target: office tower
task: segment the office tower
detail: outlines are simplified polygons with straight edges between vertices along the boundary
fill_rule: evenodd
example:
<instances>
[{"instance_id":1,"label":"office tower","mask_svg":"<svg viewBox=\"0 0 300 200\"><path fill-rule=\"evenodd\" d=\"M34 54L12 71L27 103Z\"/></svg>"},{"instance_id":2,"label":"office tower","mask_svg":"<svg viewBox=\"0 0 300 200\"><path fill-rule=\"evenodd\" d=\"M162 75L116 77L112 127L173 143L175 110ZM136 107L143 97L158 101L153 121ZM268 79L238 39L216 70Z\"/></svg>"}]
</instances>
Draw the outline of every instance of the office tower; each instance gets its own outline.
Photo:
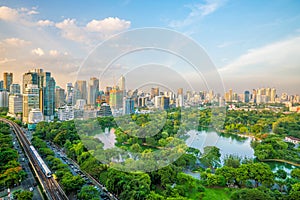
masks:
<instances>
[{"instance_id":1,"label":"office tower","mask_svg":"<svg viewBox=\"0 0 300 200\"><path fill-rule=\"evenodd\" d=\"M178 88L177 92L177 96L182 95L183 95L183 88Z\"/></svg>"},{"instance_id":2,"label":"office tower","mask_svg":"<svg viewBox=\"0 0 300 200\"><path fill-rule=\"evenodd\" d=\"M23 96L20 94L10 94L9 97L9 113L15 116L18 114L23 112Z\"/></svg>"},{"instance_id":3,"label":"office tower","mask_svg":"<svg viewBox=\"0 0 300 200\"><path fill-rule=\"evenodd\" d=\"M250 92L249 91L245 91L244 94L244 101L245 103L249 103L250 99Z\"/></svg>"},{"instance_id":4,"label":"office tower","mask_svg":"<svg viewBox=\"0 0 300 200\"><path fill-rule=\"evenodd\" d=\"M30 84L35 85L39 85L37 86L41 85L38 83L40 82L39 79L37 71L38 72L42 71L38 69L33 69L35 70L29 70L31 71L27 72L23 75L23 79L22 92L23 93L25 92L25 88Z\"/></svg>"},{"instance_id":5,"label":"office tower","mask_svg":"<svg viewBox=\"0 0 300 200\"><path fill-rule=\"evenodd\" d=\"M272 88L270 96L270 100L271 102L275 102L276 94L276 89L274 88Z\"/></svg>"},{"instance_id":6,"label":"office tower","mask_svg":"<svg viewBox=\"0 0 300 200\"><path fill-rule=\"evenodd\" d=\"M84 108L86 104L86 100L84 99L77 99L76 101L75 108L80 110L84 110Z\"/></svg>"},{"instance_id":7,"label":"office tower","mask_svg":"<svg viewBox=\"0 0 300 200\"><path fill-rule=\"evenodd\" d=\"M177 91L176 108L177 107L183 107L184 98L183 89L184 88L179 88Z\"/></svg>"},{"instance_id":8,"label":"office tower","mask_svg":"<svg viewBox=\"0 0 300 200\"><path fill-rule=\"evenodd\" d=\"M127 96L126 95L126 88L125 81L125 77L122 75L119 80L118 83L119 89L123 91L123 97Z\"/></svg>"},{"instance_id":9,"label":"office tower","mask_svg":"<svg viewBox=\"0 0 300 200\"><path fill-rule=\"evenodd\" d=\"M52 120L54 119L55 101L55 87L56 83L53 77L51 77L51 73L49 72L41 72L39 76L41 81L40 82L39 88L40 90L40 109L42 112L46 121Z\"/></svg>"},{"instance_id":10,"label":"office tower","mask_svg":"<svg viewBox=\"0 0 300 200\"><path fill-rule=\"evenodd\" d=\"M4 81L2 80L0 80L0 91L2 91L4 86Z\"/></svg>"},{"instance_id":11,"label":"office tower","mask_svg":"<svg viewBox=\"0 0 300 200\"><path fill-rule=\"evenodd\" d=\"M4 71L3 78L4 80L3 89L7 90L9 93L10 89L10 86L13 82L13 73L5 72Z\"/></svg>"},{"instance_id":12,"label":"office tower","mask_svg":"<svg viewBox=\"0 0 300 200\"><path fill-rule=\"evenodd\" d=\"M231 89L229 89L229 94L228 99L229 97L228 101L231 102L233 99L233 90Z\"/></svg>"},{"instance_id":13,"label":"office tower","mask_svg":"<svg viewBox=\"0 0 300 200\"><path fill-rule=\"evenodd\" d=\"M74 96L75 100L74 102L78 101L76 100L78 99L82 99L87 100L87 88L86 81L84 80L78 80L75 82L74 89Z\"/></svg>"},{"instance_id":14,"label":"office tower","mask_svg":"<svg viewBox=\"0 0 300 200\"><path fill-rule=\"evenodd\" d=\"M154 97L159 96L159 88L158 87L156 88L151 88L151 99L156 98Z\"/></svg>"},{"instance_id":15,"label":"office tower","mask_svg":"<svg viewBox=\"0 0 300 200\"><path fill-rule=\"evenodd\" d=\"M233 93L232 97L232 101L238 101L238 94L237 93Z\"/></svg>"},{"instance_id":16,"label":"office tower","mask_svg":"<svg viewBox=\"0 0 300 200\"><path fill-rule=\"evenodd\" d=\"M139 97L138 100L138 107L146 107L146 97Z\"/></svg>"},{"instance_id":17,"label":"office tower","mask_svg":"<svg viewBox=\"0 0 300 200\"><path fill-rule=\"evenodd\" d=\"M170 98L168 97L163 96L161 100L161 108L162 110L166 110L169 109L170 102Z\"/></svg>"},{"instance_id":18,"label":"office tower","mask_svg":"<svg viewBox=\"0 0 300 200\"><path fill-rule=\"evenodd\" d=\"M66 97L66 103L69 105L73 105L72 98L73 100L73 88L72 83L67 83L66 86L67 90Z\"/></svg>"},{"instance_id":19,"label":"office tower","mask_svg":"<svg viewBox=\"0 0 300 200\"><path fill-rule=\"evenodd\" d=\"M105 102L108 104L110 104L110 93L112 89L112 87L108 87L108 85L105 90Z\"/></svg>"},{"instance_id":20,"label":"office tower","mask_svg":"<svg viewBox=\"0 0 300 200\"><path fill-rule=\"evenodd\" d=\"M282 101L287 101L288 99L288 94L286 93L282 93L281 98Z\"/></svg>"},{"instance_id":21,"label":"office tower","mask_svg":"<svg viewBox=\"0 0 300 200\"><path fill-rule=\"evenodd\" d=\"M45 120L52 120L54 119L55 99L55 81L50 72L44 72L43 69L33 69L23 75L23 84L22 88L23 90L23 94L26 90L27 85L37 85L39 92L39 107L45 118Z\"/></svg>"},{"instance_id":22,"label":"office tower","mask_svg":"<svg viewBox=\"0 0 300 200\"><path fill-rule=\"evenodd\" d=\"M8 97L9 93L5 90L1 91L0 92L0 107L3 108L7 108L8 106Z\"/></svg>"},{"instance_id":23,"label":"office tower","mask_svg":"<svg viewBox=\"0 0 300 200\"><path fill-rule=\"evenodd\" d=\"M38 85L27 84L27 86L23 94L23 122L28 123L28 119L29 113L32 109L38 109L39 107L39 90Z\"/></svg>"},{"instance_id":24,"label":"office tower","mask_svg":"<svg viewBox=\"0 0 300 200\"><path fill-rule=\"evenodd\" d=\"M98 79L94 77L92 77L89 82L88 89L88 104L93 105L95 105L99 90L99 79Z\"/></svg>"},{"instance_id":25,"label":"office tower","mask_svg":"<svg viewBox=\"0 0 300 200\"><path fill-rule=\"evenodd\" d=\"M252 94L252 99L253 103L256 103L257 101L257 90L255 89L253 89Z\"/></svg>"},{"instance_id":26,"label":"office tower","mask_svg":"<svg viewBox=\"0 0 300 200\"><path fill-rule=\"evenodd\" d=\"M123 91L118 88L119 87L114 87L109 93L109 97L110 97L109 99L110 105L112 109L119 109L123 107Z\"/></svg>"},{"instance_id":27,"label":"office tower","mask_svg":"<svg viewBox=\"0 0 300 200\"><path fill-rule=\"evenodd\" d=\"M130 97L124 97L123 113L124 114L130 114L134 113L134 99Z\"/></svg>"},{"instance_id":28,"label":"office tower","mask_svg":"<svg viewBox=\"0 0 300 200\"><path fill-rule=\"evenodd\" d=\"M10 94L20 94L21 93L20 89L20 85L18 84L11 84L10 87Z\"/></svg>"},{"instance_id":29,"label":"office tower","mask_svg":"<svg viewBox=\"0 0 300 200\"><path fill-rule=\"evenodd\" d=\"M65 106L65 90L57 86L55 90L55 107L58 108L63 106L64 104Z\"/></svg>"},{"instance_id":30,"label":"office tower","mask_svg":"<svg viewBox=\"0 0 300 200\"><path fill-rule=\"evenodd\" d=\"M156 108L160 109L161 107L162 102L161 104L162 101L162 96L155 96L154 99L154 104L155 108Z\"/></svg>"}]
</instances>

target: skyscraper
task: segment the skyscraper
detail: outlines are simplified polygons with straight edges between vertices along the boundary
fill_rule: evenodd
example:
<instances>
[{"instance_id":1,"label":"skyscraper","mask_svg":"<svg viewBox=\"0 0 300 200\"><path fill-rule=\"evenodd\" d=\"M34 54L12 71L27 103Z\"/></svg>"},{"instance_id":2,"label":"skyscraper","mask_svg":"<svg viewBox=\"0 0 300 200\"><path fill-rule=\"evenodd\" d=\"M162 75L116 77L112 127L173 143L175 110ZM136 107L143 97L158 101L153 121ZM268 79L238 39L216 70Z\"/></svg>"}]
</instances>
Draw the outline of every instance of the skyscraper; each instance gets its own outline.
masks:
<instances>
[{"instance_id":1,"label":"skyscraper","mask_svg":"<svg viewBox=\"0 0 300 200\"><path fill-rule=\"evenodd\" d=\"M55 90L55 107L58 108L63 106L64 104L65 106L65 90L57 86Z\"/></svg>"},{"instance_id":2,"label":"skyscraper","mask_svg":"<svg viewBox=\"0 0 300 200\"><path fill-rule=\"evenodd\" d=\"M95 105L99 90L99 79L98 79L94 77L90 78L88 89L88 104L93 105Z\"/></svg>"},{"instance_id":3,"label":"skyscraper","mask_svg":"<svg viewBox=\"0 0 300 200\"><path fill-rule=\"evenodd\" d=\"M170 102L170 98L168 97L163 96L161 102L161 108L162 110L166 110L169 109Z\"/></svg>"},{"instance_id":4,"label":"skyscraper","mask_svg":"<svg viewBox=\"0 0 300 200\"><path fill-rule=\"evenodd\" d=\"M68 105L72 105L75 103L72 102L73 96L74 95L73 92L73 88L72 83L67 83L66 87L67 89L66 98L66 102Z\"/></svg>"},{"instance_id":5,"label":"skyscraper","mask_svg":"<svg viewBox=\"0 0 300 200\"><path fill-rule=\"evenodd\" d=\"M158 87L156 88L151 88L151 99L153 99L155 97L159 95L159 88Z\"/></svg>"},{"instance_id":6,"label":"skyscraper","mask_svg":"<svg viewBox=\"0 0 300 200\"><path fill-rule=\"evenodd\" d=\"M10 94L20 94L21 93L20 89L20 85L18 84L11 84L10 87Z\"/></svg>"},{"instance_id":7,"label":"skyscraper","mask_svg":"<svg viewBox=\"0 0 300 200\"><path fill-rule=\"evenodd\" d=\"M134 113L134 100L132 98L128 97L124 97L123 113L126 114L130 114Z\"/></svg>"},{"instance_id":8,"label":"skyscraper","mask_svg":"<svg viewBox=\"0 0 300 200\"><path fill-rule=\"evenodd\" d=\"M51 73L49 72L45 72L41 71L39 74L39 78L40 80L39 84L40 93L39 91L40 103L40 109L42 112L46 121L52 120L54 119L55 101L55 87L56 83L53 77L51 77Z\"/></svg>"},{"instance_id":9,"label":"skyscraper","mask_svg":"<svg viewBox=\"0 0 300 200\"><path fill-rule=\"evenodd\" d=\"M273 88L272 87L270 97L270 101L274 103L275 102L276 94L276 90L277 89Z\"/></svg>"},{"instance_id":10,"label":"skyscraper","mask_svg":"<svg viewBox=\"0 0 300 200\"><path fill-rule=\"evenodd\" d=\"M126 87L125 89L125 77L122 75L119 80L119 81L118 85L120 90L125 91Z\"/></svg>"},{"instance_id":11,"label":"skyscraper","mask_svg":"<svg viewBox=\"0 0 300 200\"><path fill-rule=\"evenodd\" d=\"M87 85L85 80L77 80L75 83L74 88L74 92L73 96L74 94L73 102L75 103L78 99L82 99L87 100Z\"/></svg>"},{"instance_id":12,"label":"skyscraper","mask_svg":"<svg viewBox=\"0 0 300 200\"><path fill-rule=\"evenodd\" d=\"M37 85L39 92L39 107L44 116L46 121L55 119L54 118L55 100L55 81L50 72L44 72L43 69L33 69L23 75L23 85L22 90L23 88L23 94L26 90L27 85Z\"/></svg>"},{"instance_id":13,"label":"skyscraper","mask_svg":"<svg viewBox=\"0 0 300 200\"><path fill-rule=\"evenodd\" d=\"M25 89L27 86L27 85L31 84L35 85L39 85L38 80L38 73L34 70L30 70L30 71L24 74L23 77L22 93L25 93Z\"/></svg>"},{"instance_id":14,"label":"skyscraper","mask_svg":"<svg viewBox=\"0 0 300 200\"><path fill-rule=\"evenodd\" d=\"M4 81L2 80L0 80L0 91L2 91L4 86Z\"/></svg>"},{"instance_id":15,"label":"skyscraper","mask_svg":"<svg viewBox=\"0 0 300 200\"><path fill-rule=\"evenodd\" d=\"M18 113L22 113L23 111L23 98L21 94L10 94L9 97L9 113L12 115L16 116Z\"/></svg>"},{"instance_id":16,"label":"skyscraper","mask_svg":"<svg viewBox=\"0 0 300 200\"><path fill-rule=\"evenodd\" d=\"M249 91L245 91L244 94L244 101L245 103L249 103L250 99L250 92Z\"/></svg>"},{"instance_id":17,"label":"skyscraper","mask_svg":"<svg viewBox=\"0 0 300 200\"><path fill-rule=\"evenodd\" d=\"M23 94L23 122L27 123L28 121L29 112L33 109L37 109L40 107L39 104L39 90L38 85L36 85L28 84L25 89L24 93Z\"/></svg>"},{"instance_id":18,"label":"skyscraper","mask_svg":"<svg viewBox=\"0 0 300 200\"><path fill-rule=\"evenodd\" d=\"M7 108L8 106L8 102L9 104L8 99L8 95L9 95L7 91L5 90L1 91L0 92L0 107Z\"/></svg>"},{"instance_id":19,"label":"skyscraper","mask_svg":"<svg viewBox=\"0 0 300 200\"><path fill-rule=\"evenodd\" d=\"M13 82L13 73L5 72L4 71L3 77L4 81L3 88L4 89L8 91L10 91L10 86Z\"/></svg>"},{"instance_id":20,"label":"skyscraper","mask_svg":"<svg viewBox=\"0 0 300 200\"><path fill-rule=\"evenodd\" d=\"M119 87L114 87L110 92L110 97L109 102L112 109L119 109L123 107L123 91L118 88Z\"/></svg>"}]
</instances>

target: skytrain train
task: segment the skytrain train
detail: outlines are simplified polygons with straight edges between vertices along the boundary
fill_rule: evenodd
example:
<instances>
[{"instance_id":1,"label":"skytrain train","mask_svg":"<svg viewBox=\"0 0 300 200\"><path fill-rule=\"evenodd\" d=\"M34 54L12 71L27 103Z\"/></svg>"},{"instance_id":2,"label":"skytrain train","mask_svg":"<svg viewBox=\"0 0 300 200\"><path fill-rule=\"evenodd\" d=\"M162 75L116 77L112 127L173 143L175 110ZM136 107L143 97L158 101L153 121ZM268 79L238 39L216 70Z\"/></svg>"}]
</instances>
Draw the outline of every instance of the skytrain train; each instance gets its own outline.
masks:
<instances>
[{"instance_id":1,"label":"skytrain train","mask_svg":"<svg viewBox=\"0 0 300 200\"><path fill-rule=\"evenodd\" d=\"M31 145L30 144L30 148L32 152L33 152L35 156L38 161L39 164L42 169L43 173L47 176L45 177L49 177L48 178L52 177L51 171L50 170L43 160L38 153L35 148Z\"/></svg>"}]
</instances>

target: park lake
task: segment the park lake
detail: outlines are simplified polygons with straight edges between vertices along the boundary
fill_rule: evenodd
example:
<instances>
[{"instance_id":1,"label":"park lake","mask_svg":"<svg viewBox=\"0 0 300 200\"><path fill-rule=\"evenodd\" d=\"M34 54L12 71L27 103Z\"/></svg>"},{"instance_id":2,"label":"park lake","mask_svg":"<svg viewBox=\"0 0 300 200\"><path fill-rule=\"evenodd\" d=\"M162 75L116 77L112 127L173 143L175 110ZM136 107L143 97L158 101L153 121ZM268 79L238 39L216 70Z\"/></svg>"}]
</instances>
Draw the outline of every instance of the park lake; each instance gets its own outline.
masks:
<instances>
[{"instance_id":1,"label":"park lake","mask_svg":"<svg viewBox=\"0 0 300 200\"><path fill-rule=\"evenodd\" d=\"M192 130L194 131L190 131L185 135L187 136L186 143L189 147L199 149L202 153L205 146L215 146L220 149L221 157L221 162L226 155L236 155L242 158L255 158L253 149L251 146L252 137L243 137L233 134L228 134L218 133L214 131L198 131ZM115 139L114 128L112 130L106 133L97 134L95 137L102 141L104 145L104 149L111 148L115 146ZM273 171L274 172L279 169L283 169L289 174L291 170L296 167L289 164L282 163L276 162L267 162Z\"/></svg>"}]
</instances>

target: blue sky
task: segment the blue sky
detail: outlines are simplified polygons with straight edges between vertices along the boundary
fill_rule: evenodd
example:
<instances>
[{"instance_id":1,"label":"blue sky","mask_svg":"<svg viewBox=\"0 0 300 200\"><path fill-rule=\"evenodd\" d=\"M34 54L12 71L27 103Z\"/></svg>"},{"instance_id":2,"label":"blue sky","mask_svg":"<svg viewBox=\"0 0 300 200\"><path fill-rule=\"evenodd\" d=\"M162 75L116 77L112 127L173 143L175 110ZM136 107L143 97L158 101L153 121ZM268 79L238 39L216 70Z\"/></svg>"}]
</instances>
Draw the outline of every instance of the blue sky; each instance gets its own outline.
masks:
<instances>
[{"instance_id":1,"label":"blue sky","mask_svg":"<svg viewBox=\"0 0 300 200\"><path fill-rule=\"evenodd\" d=\"M81 62L96 45L110 36L120 32L137 28L150 27L159 27L171 29L182 33L196 41L204 48L215 64L224 80L226 89L233 88L239 90L260 87L275 87L293 93L300 93L299 89L300 61L299 57L300 47L300 1L296 0L213 0L191 1L133 1L129 0L119 1L80 1L62 0L44 1L30 0L26 1L6 0L0 2L0 71L12 71L16 73L15 80L21 83L21 74L34 67L42 67L52 72L55 76L59 85L63 86L68 81L64 78L66 74L70 74L70 79L74 80L73 76Z\"/></svg>"}]
</instances>

